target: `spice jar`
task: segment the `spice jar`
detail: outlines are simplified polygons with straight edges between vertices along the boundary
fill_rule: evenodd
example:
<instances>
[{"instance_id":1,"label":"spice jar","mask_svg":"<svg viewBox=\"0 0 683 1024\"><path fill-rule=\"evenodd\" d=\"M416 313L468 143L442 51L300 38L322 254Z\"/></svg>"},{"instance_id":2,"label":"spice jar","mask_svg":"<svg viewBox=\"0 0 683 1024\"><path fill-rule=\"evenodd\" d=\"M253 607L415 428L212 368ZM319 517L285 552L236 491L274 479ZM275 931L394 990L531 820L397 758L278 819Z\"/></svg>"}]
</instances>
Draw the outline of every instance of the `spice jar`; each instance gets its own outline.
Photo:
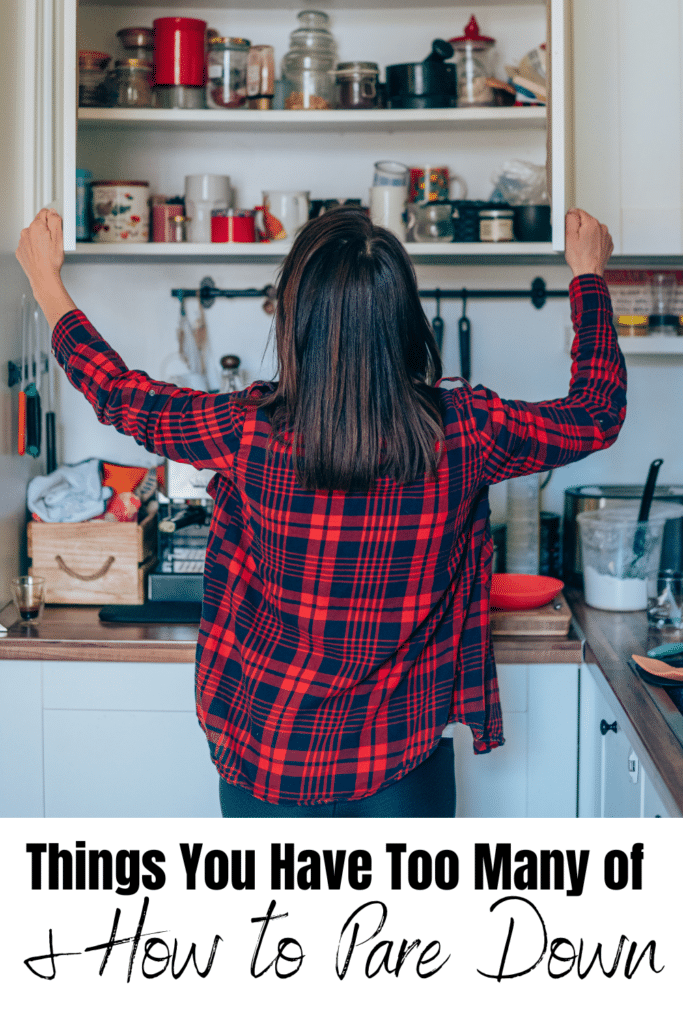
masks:
<instances>
[{"instance_id":1,"label":"spice jar","mask_svg":"<svg viewBox=\"0 0 683 1024\"><path fill-rule=\"evenodd\" d=\"M116 61L113 77L109 80L108 91L108 105L117 107L138 108L152 107L153 102L152 79L152 65L135 58Z\"/></svg>"},{"instance_id":2,"label":"spice jar","mask_svg":"<svg viewBox=\"0 0 683 1024\"><path fill-rule=\"evenodd\" d=\"M377 106L377 84L379 69L377 63L362 61L338 63L336 72L337 94L337 106L341 109L369 109Z\"/></svg>"},{"instance_id":3,"label":"spice jar","mask_svg":"<svg viewBox=\"0 0 683 1024\"><path fill-rule=\"evenodd\" d=\"M154 29L147 27L131 27L119 30L116 34L121 48L127 59L137 59L153 65L154 45Z\"/></svg>"},{"instance_id":4,"label":"spice jar","mask_svg":"<svg viewBox=\"0 0 683 1024\"><path fill-rule=\"evenodd\" d=\"M336 47L334 38L327 28L329 21L327 14L318 11L308 10L297 15L301 26L290 34L291 48L282 61L282 75L285 80L285 109L331 109L334 104L335 83L333 77Z\"/></svg>"},{"instance_id":5,"label":"spice jar","mask_svg":"<svg viewBox=\"0 0 683 1024\"><path fill-rule=\"evenodd\" d=\"M97 51L79 51L79 106L83 107L102 106L106 104L105 83L106 69L111 59L111 55Z\"/></svg>"},{"instance_id":6,"label":"spice jar","mask_svg":"<svg viewBox=\"0 0 683 1024\"><path fill-rule=\"evenodd\" d=\"M257 45L251 47L248 54L247 69L247 91L248 105L250 109L271 109L275 87L274 60L274 51L271 45Z\"/></svg>"},{"instance_id":7,"label":"spice jar","mask_svg":"<svg viewBox=\"0 0 683 1024\"><path fill-rule=\"evenodd\" d=\"M476 17L473 15L466 27L463 35L449 40L454 48L456 55L458 106L467 107L495 106L494 92L487 81L493 76L493 49L496 39L481 35Z\"/></svg>"},{"instance_id":8,"label":"spice jar","mask_svg":"<svg viewBox=\"0 0 683 1024\"><path fill-rule=\"evenodd\" d=\"M245 105L247 93L247 64L250 46L250 41L242 38L215 36L209 39L208 48L206 84L206 105L211 109L236 108Z\"/></svg>"},{"instance_id":9,"label":"spice jar","mask_svg":"<svg viewBox=\"0 0 683 1024\"><path fill-rule=\"evenodd\" d=\"M180 214L170 216L170 241L177 243L186 241L186 226L190 218Z\"/></svg>"},{"instance_id":10,"label":"spice jar","mask_svg":"<svg viewBox=\"0 0 683 1024\"><path fill-rule=\"evenodd\" d=\"M479 237L481 242L505 242L514 241L514 211L510 206L490 205L479 210Z\"/></svg>"}]
</instances>

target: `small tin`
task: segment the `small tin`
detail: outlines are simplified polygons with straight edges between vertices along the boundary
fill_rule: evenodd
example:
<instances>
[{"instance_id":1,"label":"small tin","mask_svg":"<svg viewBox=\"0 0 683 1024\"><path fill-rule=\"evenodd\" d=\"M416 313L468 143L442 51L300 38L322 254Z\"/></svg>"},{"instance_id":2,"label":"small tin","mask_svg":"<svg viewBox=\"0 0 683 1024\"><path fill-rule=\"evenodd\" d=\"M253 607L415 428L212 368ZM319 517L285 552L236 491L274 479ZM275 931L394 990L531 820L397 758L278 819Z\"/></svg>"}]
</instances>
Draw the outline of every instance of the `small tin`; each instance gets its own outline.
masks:
<instances>
[{"instance_id":1,"label":"small tin","mask_svg":"<svg viewBox=\"0 0 683 1024\"><path fill-rule=\"evenodd\" d=\"M86 169L76 169L76 241L90 241L90 230L91 188L92 172Z\"/></svg>"},{"instance_id":2,"label":"small tin","mask_svg":"<svg viewBox=\"0 0 683 1024\"><path fill-rule=\"evenodd\" d=\"M497 208L492 206L481 209L479 213L479 237L481 242L509 242L514 241L514 211L510 208Z\"/></svg>"},{"instance_id":3,"label":"small tin","mask_svg":"<svg viewBox=\"0 0 683 1024\"><path fill-rule=\"evenodd\" d=\"M152 241L156 243L170 242L175 241L173 225L173 218L184 214L184 206L180 203L173 203L157 202L152 204Z\"/></svg>"},{"instance_id":4,"label":"small tin","mask_svg":"<svg viewBox=\"0 0 683 1024\"><path fill-rule=\"evenodd\" d=\"M145 243L149 241L149 183L145 181L98 181L92 183L93 241L108 243Z\"/></svg>"}]
</instances>

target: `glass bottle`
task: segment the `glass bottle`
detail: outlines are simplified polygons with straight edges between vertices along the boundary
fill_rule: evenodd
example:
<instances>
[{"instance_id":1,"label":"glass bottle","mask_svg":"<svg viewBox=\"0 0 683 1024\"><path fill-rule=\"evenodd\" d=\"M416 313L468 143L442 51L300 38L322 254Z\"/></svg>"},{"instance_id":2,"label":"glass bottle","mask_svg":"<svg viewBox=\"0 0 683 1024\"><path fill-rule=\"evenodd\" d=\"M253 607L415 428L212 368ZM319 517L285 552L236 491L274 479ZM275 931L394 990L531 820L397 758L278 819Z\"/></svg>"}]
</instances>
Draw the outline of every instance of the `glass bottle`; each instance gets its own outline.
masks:
<instances>
[{"instance_id":1,"label":"glass bottle","mask_svg":"<svg viewBox=\"0 0 683 1024\"><path fill-rule=\"evenodd\" d=\"M206 87L206 103L208 108L215 109L236 108L245 105L247 94L247 64L251 42L240 37L218 37L209 38L207 62Z\"/></svg>"},{"instance_id":2,"label":"glass bottle","mask_svg":"<svg viewBox=\"0 0 683 1024\"><path fill-rule=\"evenodd\" d=\"M220 359L221 371L220 393L227 393L236 392L242 390L242 383L239 370L241 359L235 355L225 355Z\"/></svg>"},{"instance_id":3,"label":"glass bottle","mask_svg":"<svg viewBox=\"0 0 683 1024\"><path fill-rule=\"evenodd\" d=\"M329 22L328 14L308 9L297 14L300 26L290 34L290 49L282 61L282 76L285 81L285 109L330 109L334 107L335 93L334 69L337 43L327 27Z\"/></svg>"}]
</instances>

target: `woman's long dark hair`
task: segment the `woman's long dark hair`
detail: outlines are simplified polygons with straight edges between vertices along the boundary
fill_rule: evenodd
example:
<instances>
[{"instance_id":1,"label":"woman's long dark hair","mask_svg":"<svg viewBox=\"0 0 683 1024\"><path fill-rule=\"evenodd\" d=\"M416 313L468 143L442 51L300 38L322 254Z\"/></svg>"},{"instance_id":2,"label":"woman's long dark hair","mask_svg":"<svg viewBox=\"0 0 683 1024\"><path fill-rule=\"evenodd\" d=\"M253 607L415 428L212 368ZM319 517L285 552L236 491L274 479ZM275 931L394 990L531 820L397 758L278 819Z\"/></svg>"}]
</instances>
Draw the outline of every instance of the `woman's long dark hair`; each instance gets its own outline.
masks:
<instances>
[{"instance_id":1,"label":"woman's long dark hair","mask_svg":"<svg viewBox=\"0 0 683 1024\"><path fill-rule=\"evenodd\" d=\"M352 208L338 208L306 223L296 238L279 276L275 327L279 374L276 390L258 401L268 412L276 440L292 442L293 467L301 485L308 489L368 490L380 475L406 484L425 474L435 473L443 446L443 429L437 394L429 385L441 376L441 359L419 299L414 271L404 247L392 233L374 225L362 211Z\"/></svg>"}]
</instances>

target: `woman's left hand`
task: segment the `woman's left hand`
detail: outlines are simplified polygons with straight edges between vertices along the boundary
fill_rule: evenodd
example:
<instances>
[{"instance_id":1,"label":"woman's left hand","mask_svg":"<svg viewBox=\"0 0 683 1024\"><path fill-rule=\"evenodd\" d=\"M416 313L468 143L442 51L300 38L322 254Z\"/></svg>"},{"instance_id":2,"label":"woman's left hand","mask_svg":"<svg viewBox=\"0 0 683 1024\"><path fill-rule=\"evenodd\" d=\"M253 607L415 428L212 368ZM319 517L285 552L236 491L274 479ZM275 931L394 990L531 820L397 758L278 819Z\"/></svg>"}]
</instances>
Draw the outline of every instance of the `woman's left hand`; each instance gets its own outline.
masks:
<instances>
[{"instance_id":1,"label":"woman's left hand","mask_svg":"<svg viewBox=\"0 0 683 1024\"><path fill-rule=\"evenodd\" d=\"M51 328L68 310L76 308L65 289L61 279L61 271L64 261L64 252L62 228L62 219L55 210L41 209L28 228L22 230L19 243L15 255L27 276L37 302L41 307Z\"/></svg>"}]
</instances>

